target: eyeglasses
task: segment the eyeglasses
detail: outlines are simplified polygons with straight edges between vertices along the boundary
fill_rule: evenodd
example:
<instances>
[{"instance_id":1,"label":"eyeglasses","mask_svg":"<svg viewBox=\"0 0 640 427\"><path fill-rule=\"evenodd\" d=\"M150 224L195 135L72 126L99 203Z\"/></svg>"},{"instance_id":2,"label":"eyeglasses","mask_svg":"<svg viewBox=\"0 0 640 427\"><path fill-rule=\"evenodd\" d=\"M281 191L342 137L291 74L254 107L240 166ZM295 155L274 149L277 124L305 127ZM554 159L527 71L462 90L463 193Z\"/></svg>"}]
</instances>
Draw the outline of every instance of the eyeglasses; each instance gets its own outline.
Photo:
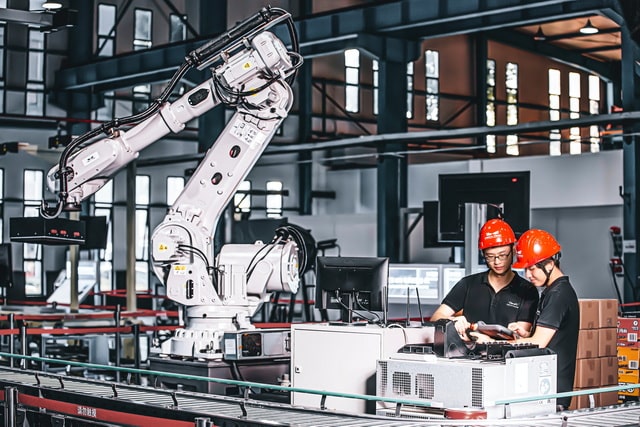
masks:
<instances>
[{"instance_id":1,"label":"eyeglasses","mask_svg":"<svg viewBox=\"0 0 640 427\"><path fill-rule=\"evenodd\" d=\"M508 253L493 255L485 255L484 258L488 264L496 261L500 261L500 262L504 261L509 257L510 257L512 253L510 250Z\"/></svg>"}]
</instances>

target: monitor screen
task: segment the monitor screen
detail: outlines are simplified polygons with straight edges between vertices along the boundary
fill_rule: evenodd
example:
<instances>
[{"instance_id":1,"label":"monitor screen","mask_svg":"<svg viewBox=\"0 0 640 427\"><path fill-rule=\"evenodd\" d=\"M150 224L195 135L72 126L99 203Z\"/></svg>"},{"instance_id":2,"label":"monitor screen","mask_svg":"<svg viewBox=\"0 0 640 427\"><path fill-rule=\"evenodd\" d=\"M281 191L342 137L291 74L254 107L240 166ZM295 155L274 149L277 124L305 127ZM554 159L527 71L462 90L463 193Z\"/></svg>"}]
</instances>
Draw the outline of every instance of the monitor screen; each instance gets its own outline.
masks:
<instances>
[{"instance_id":1,"label":"monitor screen","mask_svg":"<svg viewBox=\"0 0 640 427\"><path fill-rule=\"evenodd\" d=\"M4 243L0 245L0 287L8 287L12 286L13 278L12 251L11 243Z\"/></svg>"},{"instance_id":2,"label":"monitor screen","mask_svg":"<svg viewBox=\"0 0 640 427\"><path fill-rule=\"evenodd\" d=\"M341 321L352 322L353 311L380 312L385 311L384 297L389 275L389 258L375 257L318 257L316 267L316 308L323 309L341 309Z\"/></svg>"},{"instance_id":3,"label":"monitor screen","mask_svg":"<svg viewBox=\"0 0 640 427\"><path fill-rule=\"evenodd\" d=\"M447 174L439 175L439 198L438 225L440 242L464 243L465 203L472 203L485 204L489 206L487 219L498 217L498 209L490 208L498 206L502 209L502 218L510 224L517 236L529 229L530 205L530 171L521 171L517 172L481 173Z\"/></svg>"}]
</instances>

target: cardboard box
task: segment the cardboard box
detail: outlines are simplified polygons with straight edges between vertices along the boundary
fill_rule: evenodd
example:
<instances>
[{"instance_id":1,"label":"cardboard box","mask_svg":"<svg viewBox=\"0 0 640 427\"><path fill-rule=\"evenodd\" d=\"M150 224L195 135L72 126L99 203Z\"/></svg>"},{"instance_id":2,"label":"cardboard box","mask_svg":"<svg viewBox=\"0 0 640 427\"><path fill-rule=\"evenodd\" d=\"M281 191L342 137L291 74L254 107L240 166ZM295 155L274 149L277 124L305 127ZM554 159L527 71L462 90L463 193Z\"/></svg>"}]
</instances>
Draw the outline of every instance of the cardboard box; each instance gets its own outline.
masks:
<instances>
[{"instance_id":1,"label":"cardboard box","mask_svg":"<svg viewBox=\"0 0 640 427\"><path fill-rule=\"evenodd\" d=\"M579 299L580 317L580 329L595 329L599 327L599 304L598 300L594 299Z\"/></svg>"},{"instance_id":2,"label":"cardboard box","mask_svg":"<svg viewBox=\"0 0 640 427\"><path fill-rule=\"evenodd\" d=\"M614 391L610 392L606 392L598 394L596 400L598 406L603 407L615 405L619 404L618 403L618 392Z\"/></svg>"},{"instance_id":3,"label":"cardboard box","mask_svg":"<svg viewBox=\"0 0 640 427\"><path fill-rule=\"evenodd\" d=\"M618 310L618 301L615 299L599 299L598 302L599 311L599 315L598 328L614 328L617 326Z\"/></svg>"},{"instance_id":4,"label":"cardboard box","mask_svg":"<svg viewBox=\"0 0 640 427\"><path fill-rule=\"evenodd\" d=\"M617 347L616 343L617 329L615 328L603 328L598 330L598 357L614 356L617 355Z\"/></svg>"},{"instance_id":5,"label":"cardboard box","mask_svg":"<svg viewBox=\"0 0 640 427\"><path fill-rule=\"evenodd\" d=\"M597 394L586 394L584 395L572 396L571 403L569 407L569 410L581 409L586 408L593 408L597 406L596 398ZM573 391L578 391L582 389L576 389Z\"/></svg>"},{"instance_id":6,"label":"cardboard box","mask_svg":"<svg viewBox=\"0 0 640 427\"><path fill-rule=\"evenodd\" d=\"M618 362L617 357L614 356L610 357L603 357L598 359L600 362L600 386L605 386L616 385L618 382Z\"/></svg>"},{"instance_id":7,"label":"cardboard box","mask_svg":"<svg viewBox=\"0 0 640 427\"><path fill-rule=\"evenodd\" d=\"M580 359L576 361L576 368L574 380L574 388L594 388L600 386L601 376L601 363L599 358L591 358L589 359Z\"/></svg>"},{"instance_id":8,"label":"cardboard box","mask_svg":"<svg viewBox=\"0 0 640 427\"><path fill-rule=\"evenodd\" d=\"M598 356L598 330L594 329L586 329L578 331L579 333L576 358L579 359L594 358Z\"/></svg>"},{"instance_id":9,"label":"cardboard box","mask_svg":"<svg viewBox=\"0 0 640 427\"><path fill-rule=\"evenodd\" d=\"M638 370L640 366L640 349L636 348L624 347L618 347L617 349L618 367L621 368L633 370Z\"/></svg>"}]
</instances>

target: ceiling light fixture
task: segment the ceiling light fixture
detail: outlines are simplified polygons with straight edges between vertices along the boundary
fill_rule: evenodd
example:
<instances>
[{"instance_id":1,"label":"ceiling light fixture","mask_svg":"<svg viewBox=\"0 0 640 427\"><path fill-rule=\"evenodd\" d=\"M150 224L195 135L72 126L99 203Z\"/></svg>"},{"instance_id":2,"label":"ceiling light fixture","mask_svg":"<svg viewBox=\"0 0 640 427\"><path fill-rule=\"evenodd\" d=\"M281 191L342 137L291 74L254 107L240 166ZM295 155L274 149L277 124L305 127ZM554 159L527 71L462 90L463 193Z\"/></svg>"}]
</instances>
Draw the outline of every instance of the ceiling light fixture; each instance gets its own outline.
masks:
<instances>
[{"instance_id":1,"label":"ceiling light fixture","mask_svg":"<svg viewBox=\"0 0 640 427\"><path fill-rule=\"evenodd\" d=\"M592 25L590 19L588 19L586 24L578 31L583 34L595 34L599 32L598 28Z\"/></svg>"},{"instance_id":2,"label":"ceiling light fixture","mask_svg":"<svg viewBox=\"0 0 640 427\"><path fill-rule=\"evenodd\" d=\"M46 9L47 10L56 10L62 8L62 6L63 6L61 2L51 1L46 1L42 3L42 8Z\"/></svg>"},{"instance_id":3,"label":"ceiling light fixture","mask_svg":"<svg viewBox=\"0 0 640 427\"><path fill-rule=\"evenodd\" d=\"M534 40L537 41L542 41L546 40L546 36L543 31L541 27L542 26L539 26L537 31L533 37Z\"/></svg>"}]
</instances>

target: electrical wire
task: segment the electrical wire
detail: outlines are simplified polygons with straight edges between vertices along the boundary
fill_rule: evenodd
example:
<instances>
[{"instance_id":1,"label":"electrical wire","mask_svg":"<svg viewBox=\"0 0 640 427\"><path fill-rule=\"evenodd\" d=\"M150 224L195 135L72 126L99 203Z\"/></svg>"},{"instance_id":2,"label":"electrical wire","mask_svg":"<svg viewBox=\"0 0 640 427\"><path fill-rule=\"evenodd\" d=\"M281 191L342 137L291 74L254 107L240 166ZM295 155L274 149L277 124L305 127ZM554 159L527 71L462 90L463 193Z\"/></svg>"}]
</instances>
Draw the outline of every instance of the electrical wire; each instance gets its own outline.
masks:
<instances>
[{"instance_id":1,"label":"electrical wire","mask_svg":"<svg viewBox=\"0 0 640 427\"><path fill-rule=\"evenodd\" d=\"M355 301L357 306L362 310L373 315L377 318L377 323L382 323L382 319L377 313L366 308L361 304L359 298L358 299L359 294L357 291L355 294Z\"/></svg>"}]
</instances>

